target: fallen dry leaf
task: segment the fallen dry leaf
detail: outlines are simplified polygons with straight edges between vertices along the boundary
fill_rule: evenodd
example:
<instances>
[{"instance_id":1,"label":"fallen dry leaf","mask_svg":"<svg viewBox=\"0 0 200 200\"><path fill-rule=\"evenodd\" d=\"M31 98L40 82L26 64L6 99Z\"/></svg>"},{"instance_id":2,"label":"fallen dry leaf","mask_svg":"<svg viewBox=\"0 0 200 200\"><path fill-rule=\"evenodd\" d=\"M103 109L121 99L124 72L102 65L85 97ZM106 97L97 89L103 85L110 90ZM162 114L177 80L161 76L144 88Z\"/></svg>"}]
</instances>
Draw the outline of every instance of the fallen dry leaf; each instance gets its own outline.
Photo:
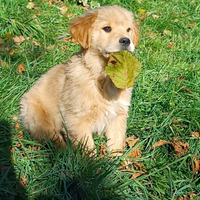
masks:
<instances>
[{"instance_id":1,"label":"fallen dry leaf","mask_svg":"<svg viewBox=\"0 0 200 200\"><path fill-rule=\"evenodd\" d=\"M166 144L169 144L169 142L165 140L161 140L157 142L152 146L151 150L152 149L153 151L154 148L162 146Z\"/></svg>"},{"instance_id":2,"label":"fallen dry leaf","mask_svg":"<svg viewBox=\"0 0 200 200\"><path fill-rule=\"evenodd\" d=\"M134 179L139 177L144 173L138 172L137 172L133 174L130 179Z\"/></svg>"},{"instance_id":3,"label":"fallen dry leaf","mask_svg":"<svg viewBox=\"0 0 200 200\"><path fill-rule=\"evenodd\" d=\"M64 6L60 8L58 6L58 10L59 9L61 14L64 15L68 9L68 6Z\"/></svg>"},{"instance_id":4,"label":"fallen dry leaf","mask_svg":"<svg viewBox=\"0 0 200 200\"><path fill-rule=\"evenodd\" d=\"M72 42L70 43L75 43L77 41L71 36L63 38L63 41Z\"/></svg>"},{"instance_id":5,"label":"fallen dry leaf","mask_svg":"<svg viewBox=\"0 0 200 200\"><path fill-rule=\"evenodd\" d=\"M148 16L145 12L145 14L140 15L139 19L142 20L143 20Z\"/></svg>"},{"instance_id":6,"label":"fallen dry leaf","mask_svg":"<svg viewBox=\"0 0 200 200\"><path fill-rule=\"evenodd\" d=\"M193 28L195 25L195 23L193 23L188 26L191 28Z\"/></svg>"},{"instance_id":7,"label":"fallen dry leaf","mask_svg":"<svg viewBox=\"0 0 200 200\"><path fill-rule=\"evenodd\" d=\"M175 42L169 42L168 48L173 48L171 49L175 48Z\"/></svg>"},{"instance_id":8,"label":"fallen dry leaf","mask_svg":"<svg viewBox=\"0 0 200 200\"><path fill-rule=\"evenodd\" d=\"M136 147L135 147L133 151L130 152L127 156L130 160L134 160L134 158L141 158L141 151L139 150L140 146Z\"/></svg>"},{"instance_id":9,"label":"fallen dry leaf","mask_svg":"<svg viewBox=\"0 0 200 200\"><path fill-rule=\"evenodd\" d=\"M192 91L186 88L181 89L184 90L184 91L190 93L194 93Z\"/></svg>"},{"instance_id":10,"label":"fallen dry leaf","mask_svg":"<svg viewBox=\"0 0 200 200\"><path fill-rule=\"evenodd\" d=\"M32 40L32 44L35 46L41 46L37 43L39 42L33 41Z\"/></svg>"},{"instance_id":11,"label":"fallen dry leaf","mask_svg":"<svg viewBox=\"0 0 200 200\"><path fill-rule=\"evenodd\" d=\"M200 137L200 132L192 132L192 137Z\"/></svg>"},{"instance_id":12,"label":"fallen dry leaf","mask_svg":"<svg viewBox=\"0 0 200 200\"><path fill-rule=\"evenodd\" d=\"M67 13L67 17L69 18L73 16L73 14L71 13Z\"/></svg>"},{"instance_id":13,"label":"fallen dry leaf","mask_svg":"<svg viewBox=\"0 0 200 200\"><path fill-rule=\"evenodd\" d=\"M147 33L146 35L148 36L155 37L158 35L155 33Z\"/></svg>"},{"instance_id":14,"label":"fallen dry leaf","mask_svg":"<svg viewBox=\"0 0 200 200\"><path fill-rule=\"evenodd\" d=\"M192 199L197 200L196 196L198 196L194 193L189 193L185 195L183 196L185 197L179 197L178 200L185 200Z\"/></svg>"},{"instance_id":15,"label":"fallen dry leaf","mask_svg":"<svg viewBox=\"0 0 200 200\"><path fill-rule=\"evenodd\" d=\"M67 46L64 46L60 48L63 50L64 52L67 48Z\"/></svg>"},{"instance_id":16,"label":"fallen dry leaf","mask_svg":"<svg viewBox=\"0 0 200 200\"><path fill-rule=\"evenodd\" d=\"M19 139L23 139L23 134L22 130L20 130L17 136Z\"/></svg>"},{"instance_id":17,"label":"fallen dry leaf","mask_svg":"<svg viewBox=\"0 0 200 200\"><path fill-rule=\"evenodd\" d=\"M128 137L126 140L126 145L128 149L133 148L134 148L134 150L130 152L127 156L127 158L131 161L136 160L133 158L140 158L142 153L141 153L140 149L139 151L140 146L135 147L135 144L141 140L139 138L135 139L134 136L130 136L132 137Z\"/></svg>"},{"instance_id":18,"label":"fallen dry leaf","mask_svg":"<svg viewBox=\"0 0 200 200\"><path fill-rule=\"evenodd\" d=\"M10 55L14 55L15 50L13 49L9 51L8 54Z\"/></svg>"},{"instance_id":19,"label":"fallen dry leaf","mask_svg":"<svg viewBox=\"0 0 200 200\"><path fill-rule=\"evenodd\" d=\"M26 7L26 8L31 9L35 8L34 7L34 3L33 2L29 2Z\"/></svg>"},{"instance_id":20,"label":"fallen dry leaf","mask_svg":"<svg viewBox=\"0 0 200 200\"><path fill-rule=\"evenodd\" d=\"M195 23L191 23L187 22L185 23L191 28L193 28L195 25Z\"/></svg>"},{"instance_id":21,"label":"fallen dry leaf","mask_svg":"<svg viewBox=\"0 0 200 200\"><path fill-rule=\"evenodd\" d=\"M155 18L159 18L159 16L154 14L152 14L152 17Z\"/></svg>"},{"instance_id":22,"label":"fallen dry leaf","mask_svg":"<svg viewBox=\"0 0 200 200\"><path fill-rule=\"evenodd\" d=\"M14 42L18 44L19 46L25 39L25 37L23 36L17 36L13 37Z\"/></svg>"},{"instance_id":23,"label":"fallen dry leaf","mask_svg":"<svg viewBox=\"0 0 200 200\"><path fill-rule=\"evenodd\" d=\"M196 172L200 171L200 159L196 157L193 157L193 165L191 162L191 166L194 172Z\"/></svg>"},{"instance_id":24,"label":"fallen dry leaf","mask_svg":"<svg viewBox=\"0 0 200 200\"><path fill-rule=\"evenodd\" d=\"M100 148L100 154L98 155L102 156L106 155L106 146L105 143L104 145L102 141L101 144L99 148Z\"/></svg>"},{"instance_id":25,"label":"fallen dry leaf","mask_svg":"<svg viewBox=\"0 0 200 200\"><path fill-rule=\"evenodd\" d=\"M18 116L14 115L12 119L16 121L17 119L18 121Z\"/></svg>"},{"instance_id":26,"label":"fallen dry leaf","mask_svg":"<svg viewBox=\"0 0 200 200\"><path fill-rule=\"evenodd\" d=\"M36 149L35 145L34 147L30 146L29 147L29 148L31 151L35 151Z\"/></svg>"},{"instance_id":27,"label":"fallen dry leaf","mask_svg":"<svg viewBox=\"0 0 200 200\"><path fill-rule=\"evenodd\" d=\"M15 146L15 150L23 145L20 143L16 143Z\"/></svg>"},{"instance_id":28,"label":"fallen dry leaf","mask_svg":"<svg viewBox=\"0 0 200 200\"><path fill-rule=\"evenodd\" d=\"M19 130L20 127L18 122L16 122L15 125L15 130Z\"/></svg>"},{"instance_id":29,"label":"fallen dry leaf","mask_svg":"<svg viewBox=\"0 0 200 200\"><path fill-rule=\"evenodd\" d=\"M180 20L176 19L175 18L174 22L178 22Z\"/></svg>"},{"instance_id":30,"label":"fallen dry leaf","mask_svg":"<svg viewBox=\"0 0 200 200\"><path fill-rule=\"evenodd\" d=\"M131 137L126 138L126 144L129 148L134 147L136 143L140 141L140 139L139 138L135 139L134 136L129 136Z\"/></svg>"},{"instance_id":31,"label":"fallen dry leaf","mask_svg":"<svg viewBox=\"0 0 200 200\"><path fill-rule=\"evenodd\" d=\"M86 11L89 10L89 7L87 7L82 6L80 7Z\"/></svg>"},{"instance_id":32,"label":"fallen dry leaf","mask_svg":"<svg viewBox=\"0 0 200 200\"><path fill-rule=\"evenodd\" d=\"M19 73L23 73L26 69L24 65L22 64L20 64L17 68L17 72Z\"/></svg>"},{"instance_id":33,"label":"fallen dry leaf","mask_svg":"<svg viewBox=\"0 0 200 200\"><path fill-rule=\"evenodd\" d=\"M185 143L178 139L178 137L176 138L170 139L172 142L171 143L174 149L174 150L178 157L180 157L186 153L187 153L190 147L188 143Z\"/></svg>"},{"instance_id":34,"label":"fallen dry leaf","mask_svg":"<svg viewBox=\"0 0 200 200\"><path fill-rule=\"evenodd\" d=\"M28 180L25 178L23 177L25 177L24 172L21 177L21 179L20 186L23 187L26 185L27 185Z\"/></svg>"}]
</instances>

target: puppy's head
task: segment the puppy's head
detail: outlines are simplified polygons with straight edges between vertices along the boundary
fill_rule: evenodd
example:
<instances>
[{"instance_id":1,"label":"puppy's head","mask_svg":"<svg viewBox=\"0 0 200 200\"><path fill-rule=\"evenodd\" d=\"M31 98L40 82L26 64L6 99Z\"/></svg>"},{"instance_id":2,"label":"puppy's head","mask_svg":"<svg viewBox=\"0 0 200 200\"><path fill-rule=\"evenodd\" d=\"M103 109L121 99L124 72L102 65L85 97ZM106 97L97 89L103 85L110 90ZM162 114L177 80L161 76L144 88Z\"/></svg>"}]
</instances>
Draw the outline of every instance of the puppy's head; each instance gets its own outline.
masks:
<instances>
[{"instance_id":1,"label":"puppy's head","mask_svg":"<svg viewBox=\"0 0 200 200\"><path fill-rule=\"evenodd\" d=\"M71 25L70 32L76 41L85 49L91 49L98 50L101 54L106 56L110 53L125 50L132 52L137 48L137 44L139 39L139 30L133 16L131 12L125 9L118 6L105 6L92 10L90 10L80 17L75 18L71 21Z\"/></svg>"}]
</instances>

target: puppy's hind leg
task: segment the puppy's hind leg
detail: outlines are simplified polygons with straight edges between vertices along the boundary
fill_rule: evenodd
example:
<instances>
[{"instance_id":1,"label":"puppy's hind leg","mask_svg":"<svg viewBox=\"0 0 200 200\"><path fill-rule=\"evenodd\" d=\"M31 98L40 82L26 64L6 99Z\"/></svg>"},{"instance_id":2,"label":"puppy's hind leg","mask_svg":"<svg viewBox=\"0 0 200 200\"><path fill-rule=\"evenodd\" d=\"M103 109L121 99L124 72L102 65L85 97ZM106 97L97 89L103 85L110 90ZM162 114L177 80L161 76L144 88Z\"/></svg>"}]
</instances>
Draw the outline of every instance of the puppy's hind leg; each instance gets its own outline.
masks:
<instances>
[{"instance_id":1,"label":"puppy's hind leg","mask_svg":"<svg viewBox=\"0 0 200 200\"><path fill-rule=\"evenodd\" d=\"M20 107L20 118L23 122L23 125L26 130L28 130L32 137L36 139L37 140L46 139L46 140L50 139L51 140L56 141L56 143L60 143L61 146L65 146L65 141L64 141L62 136L59 132L58 127L56 127L57 124L55 123L54 116L51 116L51 114L49 110L43 105L42 101L38 98L31 97L31 99L28 95L24 95L23 99L21 100Z\"/></svg>"}]
</instances>

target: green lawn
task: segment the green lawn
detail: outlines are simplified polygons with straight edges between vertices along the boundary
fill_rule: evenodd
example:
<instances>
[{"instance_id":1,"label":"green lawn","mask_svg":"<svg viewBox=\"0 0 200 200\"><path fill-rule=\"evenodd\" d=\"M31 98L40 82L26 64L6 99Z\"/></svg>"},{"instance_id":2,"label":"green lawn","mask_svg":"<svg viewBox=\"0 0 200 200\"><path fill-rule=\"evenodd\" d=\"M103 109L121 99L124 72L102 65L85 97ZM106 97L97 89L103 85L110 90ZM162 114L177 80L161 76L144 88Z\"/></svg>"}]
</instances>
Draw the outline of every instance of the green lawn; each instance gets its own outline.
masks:
<instances>
[{"instance_id":1,"label":"green lawn","mask_svg":"<svg viewBox=\"0 0 200 200\"><path fill-rule=\"evenodd\" d=\"M122 158L110 159L108 155L104 158L95 155L91 157L85 154L84 147L80 145L77 149L57 150L52 143L34 141L23 129L19 122L19 130L15 124L18 120L19 101L24 93L35 83L38 78L54 65L64 62L81 48L78 45L68 39L69 20L85 12L82 5L72 0L55 1L35 0L31 1L21 0L0 0L0 120L0 200L5 199L71 199L76 200L115 199L132 199L136 200L149 199L169 199L173 200L200 199L200 140L198 136L200 129L200 14L200 2L196 0L173 0L169 1L147 0L117 0L87 1L91 7L115 4L131 10L135 14L135 18L139 25L141 34L137 52L135 53L142 65L142 72L135 84L132 97L132 104L129 110L127 137L134 135L140 141L135 145L140 147L141 154L133 162L131 171L124 170L118 170L117 166L127 157L128 151ZM170 143L153 149L152 145L161 140L165 140ZM95 143L98 145L105 140L104 136L95 136ZM67 12L61 15L59 8L68 6ZM143 174L136 178L130 178L136 173ZM16 36L23 36L20 41L16 43ZM26 69L20 73L19 65ZM137 167L138 162L143 167Z\"/></svg>"}]
</instances>

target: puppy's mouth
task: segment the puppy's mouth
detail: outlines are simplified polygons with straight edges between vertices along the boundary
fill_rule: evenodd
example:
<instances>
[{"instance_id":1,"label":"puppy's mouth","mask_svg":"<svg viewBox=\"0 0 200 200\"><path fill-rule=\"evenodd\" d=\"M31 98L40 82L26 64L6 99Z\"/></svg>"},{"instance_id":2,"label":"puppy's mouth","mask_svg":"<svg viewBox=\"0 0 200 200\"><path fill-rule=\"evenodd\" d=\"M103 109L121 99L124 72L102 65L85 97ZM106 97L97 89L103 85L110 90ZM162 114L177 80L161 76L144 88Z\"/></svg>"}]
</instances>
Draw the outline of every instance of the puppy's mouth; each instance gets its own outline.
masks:
<instances>
[{"instance_id":1,"label":"puppy's mouth","mask_svg":"<svg viewBox=\"0 0 200 200\"><path fill-rule=\"evenodd\" d=\"M127 51L131 53L135 52L133 51L132 51L126 48L121 48L120 50L112 51L113 52L108 51L103 54L104 56L104 57L108 58L110 55L112 53L124 51Z\"/></svg>"},{"instance_id":2,"label":"puppy's mouth","mask_svg":"<svg viewBox=\"0 0 200 200\"><path fill-rule=\"evenodd\" d=\"M135 49L135 45L133 43L130 39L126 37L123 37L119 39L119 41L118 45L113 48L111 48L104 51L106 51L104 55L106 56L104 57L108 57L110 54L111 53L117 52L124 51L124 50L129 52L132 53L133 53Z\"/></svg>"}]
</instances>

